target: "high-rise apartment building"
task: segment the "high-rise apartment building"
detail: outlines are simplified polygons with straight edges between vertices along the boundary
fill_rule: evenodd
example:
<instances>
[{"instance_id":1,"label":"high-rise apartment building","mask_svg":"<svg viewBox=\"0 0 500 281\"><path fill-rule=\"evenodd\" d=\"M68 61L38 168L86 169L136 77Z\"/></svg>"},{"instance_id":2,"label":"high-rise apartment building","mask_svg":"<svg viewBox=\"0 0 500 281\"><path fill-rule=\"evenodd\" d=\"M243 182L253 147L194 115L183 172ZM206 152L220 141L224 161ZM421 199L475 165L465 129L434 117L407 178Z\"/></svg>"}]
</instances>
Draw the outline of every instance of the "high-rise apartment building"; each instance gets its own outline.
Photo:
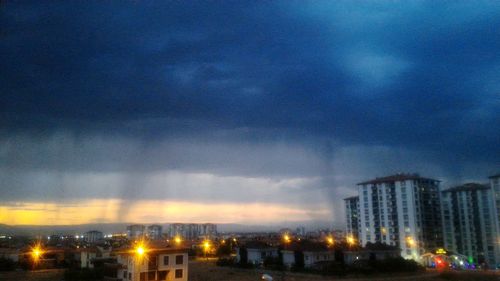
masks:
<instances>
[{"instance_id":1,"label":"high-rise apartment building","mask_svg":"<svg viewBox=\"0 0 500 281\"><path fill-rule=\"evenodd\" d=\"M200 236L207 238L214 238L217 234L217 225L209 223L203 224L192 224L174 223L169 225L168 234L170 237L181 236L182 238L191 240L200 238Z\"/></svg>"},{"instance_id":2,"label":"high-rise apartment building","mask_svg":"<svg viewBox=\"0 0 500 281\"><path fill-rule=\"evenodd\" d=\"M494 217L497 235L500 235L500 173L489 177L490 183L490 187L493 193L493 201L495 212L495 217ZM497 240L495 244L496 258L497 263L499 263L500 261L500 236L495 239Z\"/></svg>"},{"instance_id":3,"label":"high-rise apartment building","mask_svg":"<svg viewBox=\"0 0 500 281\"><path fill-rule=\"evenodd\" d=\"M496 213L492 189L490 186L476 183L470 183L458 186L443 191L441 196L442 200L443 224L445 248L454 252L467 256L470 262L480 265L485 264L491 267L495 267L498 262L496 252L496 226L495 221Z\"/></svg>"},{"instance_id":4,"label":"high-rise apartment building","mask_svg":"<svg viewBox=\"0 0 500 281\"><path fill-rule=\"evenodd\" d=\"M131 225L127 226L126 231L128 240L129 239L138 239L144 236L145 234L146 227L143 225L135 224L137 225Z\"/></svg>"},{"instance_id":5,"label":"high-rise apartment building","mask_svg":"<svg viewBox=\"0 0 500 281\"><path fill-rule=\"evenodd\" d=\"M359 206L359 242L363 246L370 242L374 243L379 242L400 247L402 256L406 258L419 259L421 255L438 247L443 247L440 201L439 180L421 177L417 174L396 174L363 182L358 184Z\"/></svg>"},{"instance_id":6,"label":"high-rise apartment building","mask_svg":"<svg viewBox=\"0 0 500 281\"><path fill-rule=\"evenodd\" d=\"M104 237L103 233L99 231L95 230L93 230L85 233L84 236L83 235L85 241L89 243L95 243L101 241Z\"/></svg>"},{"instance_id":7,"label":"high-rise apartment building","mask_svg":"<svg viewBox=\"0 0 500 281\"><path fill-rule=\"evenodd\" d=\"M344 199L345 207L346 220L347 224L346 229L346 237L354 240L355 241L359 241L359 225L360 221L359 220L359 196L353 196Z\"/></svg>"},{"instance_id":8,"label":"high-rise apartment building","mask_svg":"<svg viewBox=\"0 0 500 281\"><path fill-rule=\"evenodd\" d=\"M153 225L149 225L147 228L147 235L149 239L156 240L162 239L162 229L163 229L161 225L157 225L155 224Z\"/></svg>"}]
</instances>

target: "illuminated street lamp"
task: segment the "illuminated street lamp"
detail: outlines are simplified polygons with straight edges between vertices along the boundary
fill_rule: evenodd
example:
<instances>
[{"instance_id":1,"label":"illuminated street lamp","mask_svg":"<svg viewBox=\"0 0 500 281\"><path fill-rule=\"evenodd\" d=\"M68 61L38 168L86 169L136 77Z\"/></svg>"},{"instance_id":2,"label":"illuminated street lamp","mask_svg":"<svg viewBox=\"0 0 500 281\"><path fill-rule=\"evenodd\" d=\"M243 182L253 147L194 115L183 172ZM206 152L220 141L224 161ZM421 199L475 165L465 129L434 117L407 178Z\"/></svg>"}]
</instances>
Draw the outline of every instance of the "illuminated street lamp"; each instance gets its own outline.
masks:
<instances>
[{"instance_id":1,"label":"illuminated street lamp","mask_svg":"<svg viewBox=\"0 0 500 281\"><path fill-rule=\"evenodd\" d=\"M174 239L175 243L177 244L175 245L180 245L182 241L182 240L180 236L176 236Z\"/></svg>"},{"instance_id":2,"label":"illuminated street lamp","mask_svg":"<svg viewBox=\"0 0 500 281\"><path fill-rule=\"evenodd\" d=\"M346 241L347 239L347 244L348 242L349 246L353 246L356 242L354 238L355 237L349 236L347 236Z\"/></svg>"},{"instance_id":3,"label":"illuminated street lamp","mask_svg":"<svg viewBox=\"0 0 500 281\"><path fill-rule=\"evenodd\" d=\"M35 262L36 264L39 261L43 253L42 249L41 249L40 245L36 245L32 250L31 254L33 259Z\"/></svg>"},{"instance_id":4,"label":"illuminated street lamp","mask_svg":"<svg viewBox=\"0 0 500 281\"><path fill-rule=\"evenodd\" d=\"M40 261L41 260L44 253L44 251L40 243L41 242L37 242L31 249L31 250L30 254L33 262L33 270L35 267Z\"/></svg>"},{"instance_id":5,"label":"illuminated street lamp","mask_svg":"<svg viewBox=\"0 0 500 281\"><path fill-rule=\"evenodd\" d=\"M328 236L326 240L328 244L330 246L332 246L334 243L334 238L330 236L329 237Z\"/></svg>"},{"instance_id":6,"label":"illuminated street lamp","mask_svg":"<svg viewBox=\"0 0 500 281\"><path fill-rule=\"evenodd\" d=\"M206 241L203 243L204 254L206 259L207 258L208 260L207 255L208 250L209 252L210 246L210 242L208 240L204 240Z\"/></svg>"},{"instance_id":7,"label":"illuminated street lamp","mask_svg":"<svg viewBox=\"0 0 500 281\"><path fill-rule=\"evenodd\" d=\"M285 243L289 243L291 240L290 236L288 234L284 234L283 239Z\"/></svg>"},{"instance_id":8,"label":"illuminated street lamp","mask_svg":"<svg viewBox=\"0 0 500 281\"><path fill-rule=\"evenodd\" d=\"M414 239L413 238L409 236L409 237L406 238L406 240L408 244L410 247L414 247L416 243Z\"/></svg>"},{"instance_id":9,"label":"illuminated street lamp","mask_svg":"<svg viewBox=\"0 0 500 281\"><path fill-rule=\"evenodd\" d=\"M145 251L143 247L141 246L140 246L136 248L136 253L138 256L142 256L143 255Z\"/></svg>"},{"instance_id":10,"label":"illuminated street lamp","mask_svg":"<svg viewBox=\"0 0 500 281\"><path fill-rule=\"evenodd\" d=\"M144 241L139 241L135 247L133 252L139 260L143 259L148 251L148 250L147 246Z\"/></svg>"}]
</instances>

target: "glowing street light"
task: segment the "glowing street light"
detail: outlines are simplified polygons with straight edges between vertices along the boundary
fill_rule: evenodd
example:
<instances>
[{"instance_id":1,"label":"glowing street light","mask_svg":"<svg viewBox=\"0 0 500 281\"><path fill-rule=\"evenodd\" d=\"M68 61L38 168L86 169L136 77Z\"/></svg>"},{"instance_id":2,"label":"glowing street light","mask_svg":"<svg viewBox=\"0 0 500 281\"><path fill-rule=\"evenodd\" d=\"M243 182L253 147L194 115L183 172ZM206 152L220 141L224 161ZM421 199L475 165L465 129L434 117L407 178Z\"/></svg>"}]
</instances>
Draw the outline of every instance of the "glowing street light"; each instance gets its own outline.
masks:
<instances>
[{"instance_id":1,"label":"glowing street light","mask_svg":"<svg viewBox=\"0 0 500 281\"><path fill-rule=\"evenodd\" d=\"M210 242L207 240L205 240L203 244L204 254L206 259L207 258L208 260L207 255L208 250L209 252L210 246Z\"/></svg>"},{"instance_id":2,"label":"glowing street light","mask_svg":"<svg viewBox=\"0 0 500 281\"><path fill-rule=\"evenodd\" d=\"M289 243L291 240L290 236L288 234L284 234L283 238L285 243Z\"/></svg>"},{"instance_id":3,"label":"glowing street light","mask_svg":"<svg viewBox=\"0 0 500 281\"><path fill-rule=\"evenodd\" d=\"M35 261L38 261L40 258L42 254L42 251L40 247L38 246L36 246L32 251L32 256Z\"/></svg>"},{"instance_id":4,"label":"glowing street light","mask_svg":"<svg viewBox=\"0 0 500 281\"><path fill-rule=\"evenodd\" d=\"M33 263L33 268L38 264L42 257L44 253L44 251L42 248L41 244L39 242L33 246L30 253Z\"/></svg>"},{"instance_id":5,"label":"glowing street light","mask_svg":"<svg viewBox=\"0 0 500 281\"><path fill-rule=\"evenodd\" d=\"M137 245L135 247L134 252L137 257L137 258L141 259L144 257L148 250L147 246L145 242L141 240L142 241L137 241Z\"/></svg>"},{"instance_id":6,"label":"glowing street light","mask_svg":"<svg viewBox=\"0 0 500 281\"><path fill-rule=\"evenodd\" d=\"M141 246L140 246L136 248L136 253L140 256L142 256L143 255L145 251L143 247Z\"/></svg>"},{"instance_id":7,"label":"glowing street light","mask_svg":"<svg viewBox=\"0 0 500 281\"><path fill-rule=\"evenodd\" d=\"M331 237L327 237L327 241L326 239L327 242L330 246L334 244L334 240L333 237L329 236Z\"/></svg>"},{"instance_id":8,"label":"glowing street light","mask_svg":"<svg viewBox=\"0 0 500 281\"><path fill-rule=\"evenodd\" d=\"M409 237L406 238L406 240L409 246L411 247L415 246L416 243L414 239L413 238L409 236Z\"/></svg>"},{"instance_id":9,"label":"glowing street light","mask_svg":"<svg viewBox=\"0 0 500 281\"><path fill-rule=\"evenodd\" d=\"M349 236L348 235L346 239L347 241L347 242L349 245L350 246L354 245L356 242L354 238L355 237Z\"/></svg>"},{"instance_id":10,"label":"glowing street light","mask_svg":"<svg viewBox=\"0 0 500 281\"><path fill-rule=\"evenodd\" d=\"M182 241L181 237L180 236L176 236L174 239L175 243L178 245L180 245Z\"/></svg>"}]
</instances>

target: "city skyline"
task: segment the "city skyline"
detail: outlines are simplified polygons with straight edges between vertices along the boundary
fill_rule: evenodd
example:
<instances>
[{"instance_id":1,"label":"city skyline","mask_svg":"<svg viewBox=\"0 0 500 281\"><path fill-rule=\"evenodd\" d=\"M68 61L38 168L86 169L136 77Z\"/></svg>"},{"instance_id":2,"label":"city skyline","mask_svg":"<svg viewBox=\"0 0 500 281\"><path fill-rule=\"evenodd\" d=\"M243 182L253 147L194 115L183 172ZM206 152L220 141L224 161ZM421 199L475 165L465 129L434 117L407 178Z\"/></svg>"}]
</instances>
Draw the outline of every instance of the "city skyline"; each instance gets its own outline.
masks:
<instances>
[{"instance_id":1,"label":"city skyline","mask_svg":"<svg viewBox=\"0 0 500 281\"><path fill-rule=\"evenodd\" d=\"M497 76L500 65L500 2L467 3L408 2L405 6L391 2L364 3L332 2L222 2L212 5L208 2L170 2L150 3L120 2L66 3L0 3L0 81L0 224L33 225L133 222L199 222L269 224L281 222L328 221L341 226L345 220L343 198L358 194L356 183L401 172L414 173L442 181L442 189L470 182L488 183L488 177L500 173L500 131L500 87Z\"/></svg>"}]
</instances>

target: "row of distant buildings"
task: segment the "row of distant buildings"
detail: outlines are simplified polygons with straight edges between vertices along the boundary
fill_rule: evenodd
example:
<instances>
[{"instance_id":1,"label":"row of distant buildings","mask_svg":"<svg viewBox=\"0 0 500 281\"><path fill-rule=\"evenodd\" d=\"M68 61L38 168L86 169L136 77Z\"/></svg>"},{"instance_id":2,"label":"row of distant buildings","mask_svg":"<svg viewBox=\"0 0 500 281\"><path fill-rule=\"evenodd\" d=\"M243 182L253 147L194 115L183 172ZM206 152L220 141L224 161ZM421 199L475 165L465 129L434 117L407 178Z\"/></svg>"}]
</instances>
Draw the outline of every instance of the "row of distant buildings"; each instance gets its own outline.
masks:
<instances>
[{"instance_id":1,"label":"row of distant buildings","mask_svg":"<svg viewBox=\"0 0 500 281\"><path fill-rule=\"evenodd\" d=\"M399 247L404 258L419 260L423 255L441 248L466 256L469 262L497 268L500 264L500 174L489 177L489 184L469 183L441 190L439 180L422 177L417 174L397 174L362 182L357 184L358 195L344 199L347 225L346 231L347 236L358 241L360 245L364 246L368 243L381 243Z\"/></svg>"},{"instance_id":2,"label":"row of distant buildings","mask_svg":"<svg viewBox=\"0 0 500 281\"><path fill-rule=\"evenodd\" d=\"M152 240L157 240L162 239L164 234L169 237L170 238L176 237L180 237L190 240L197 239L201 237L206 238L214 238L217 234L217 225L212 223L198 224L194 224L174 223L169 225L167 231L164 233L161 225L156 225L156 224L147 226L139 224L131 225L127 226L126 233L128 239L134 239L146 236L147 237Z\"/></svg>"},{"instance_id":3,"label":"row of distant buildings","mask_svg":"<svg viewBox=\"0 0 500 281\"><path fill-rule=\"evenodd\" d=\"M155 224L146 226L147 225L137 224L127 226L125 235L128 239L133 240L139 238L146 237L151 240L161 240L165 236L169 238L177 237L178 236L190 240L201 238L214 238L217 234L217 225L209 223L203 224L189 224L175 223L169 225L166 232L163 231L163 226ZM105 238L112 238L107 236L103 232L95 230L86 232L82 235L77 237L89 243L95 243L101 241ZM53 235L55 236L50 238L60 238L59 236Z\"/></svg>"}]
</instances>

